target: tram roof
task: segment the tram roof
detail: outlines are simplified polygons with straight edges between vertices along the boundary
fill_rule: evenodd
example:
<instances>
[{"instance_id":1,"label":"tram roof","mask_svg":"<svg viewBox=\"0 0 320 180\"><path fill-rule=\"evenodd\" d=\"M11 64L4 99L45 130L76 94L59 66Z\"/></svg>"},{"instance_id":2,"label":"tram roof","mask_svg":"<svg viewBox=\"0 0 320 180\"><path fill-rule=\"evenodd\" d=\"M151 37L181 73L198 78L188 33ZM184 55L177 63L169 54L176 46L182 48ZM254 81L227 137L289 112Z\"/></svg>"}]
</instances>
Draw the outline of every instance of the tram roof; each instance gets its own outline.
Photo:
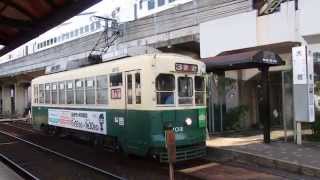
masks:
<instances>
[{"instance_id":1,"label":"tram roof","mask_svg":"<svg viewBox=\"0 0 320 180\"><path fill-rule=\"evenodd\" d=\"M232 54L216 56L215 57L211 57L204 59L203 60L206 65L207 72L219 71L236 70L240 69L257 68L264 66L273 66L284 65L285 63L279 55L273 52L269 51L265 51L253 50L254 51L250 51Z\"/></svg>"},{"instance_id":2,"label":"tram roof","mask_svg":"<svg viewBox=\"0 0 320 180\"><path fill-rule=\"evenodd\" d=\"M12 50L43 33L55 26L56 26L68 19L78 14L82 11L102 0L27 0L2 0L0 3L0 56Z\"/></svg>"}]
</instances>

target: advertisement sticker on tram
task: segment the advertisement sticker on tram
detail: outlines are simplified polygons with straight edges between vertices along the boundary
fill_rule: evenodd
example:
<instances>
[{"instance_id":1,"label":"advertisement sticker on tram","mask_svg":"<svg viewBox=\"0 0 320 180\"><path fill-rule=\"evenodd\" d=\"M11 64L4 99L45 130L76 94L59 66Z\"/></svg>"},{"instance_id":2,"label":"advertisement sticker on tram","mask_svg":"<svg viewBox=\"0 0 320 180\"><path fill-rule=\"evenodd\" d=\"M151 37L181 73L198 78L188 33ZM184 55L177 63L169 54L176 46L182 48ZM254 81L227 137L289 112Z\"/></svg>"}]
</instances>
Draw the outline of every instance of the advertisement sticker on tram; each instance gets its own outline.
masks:
<instances>
[{"instance_id":1,"label":"advertisement sticker on tram","mask_svg":"<svg viewBox=\"0 0 320 180\"><path fill-rule=\"evenodd\" d=\"M91 111L66 110L59 109L49 109L48 112L48 124L50 125L67 128L79 130L84 131L101 134L107 134L107 129L106 114L105 112Z\"/></svg>"}]
</instances>

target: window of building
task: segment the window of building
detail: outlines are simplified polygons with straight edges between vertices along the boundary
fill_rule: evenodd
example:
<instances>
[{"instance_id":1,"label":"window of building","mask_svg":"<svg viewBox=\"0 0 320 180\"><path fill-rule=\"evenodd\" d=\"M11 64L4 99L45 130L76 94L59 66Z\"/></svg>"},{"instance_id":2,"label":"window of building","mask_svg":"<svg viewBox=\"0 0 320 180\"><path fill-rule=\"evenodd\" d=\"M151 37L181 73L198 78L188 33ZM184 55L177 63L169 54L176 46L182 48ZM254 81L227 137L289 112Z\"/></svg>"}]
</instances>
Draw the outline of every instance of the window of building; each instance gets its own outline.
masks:
<instances>
[{"instance_id":1,"label":"window of building","mask_svg":"<svg viewBox=\"0 0 320 180\"><path fill-rule=\"evenodd\" d=\"M111 74L110 77L110 85L111 87L118 86L122 86L122 73L113 73L115 74Z\"/></svg>"},{"instance_id":2,"label":"window of building","mask_svg":"<svg viewBox=\"0 0 320 180\"><path fill-rule=\"evenodd\" d=\"M75 82L76 90L75 88L76 98L76 104L84 104L84 85L83 80L76 80Z\"/></svg>"},{"instance_id":3,"label":"window of building","mask_svg":"<svg viewBox=\"0 0 320 180\"><path fill-rule=\"evenodd\" d=\"M69 33L66 33L66 39L68 40L70 37Z\"/></svg>"},{"instance_id":4,"label":"window of building","mask_svg":"<svg viewBox=\"0 0 320 180\"><path fill-rule=\"evenodd\" d=\"M169 0L169 3L171 3L175 1L176 0Z\"/></svg>"},{"instance_id":5,"label":"window of building","mask_svg":"<svg viewBox=\"0 0 320 180\"><path fill-rule=\"evenodd\" d=\"M86 104L95 104L95 82L94 78L88 78L87 80L86 78L85 84L86 90L85 88L86 96Z\"/></svg>"},{"instance_id":6,"label":"window of building","mask_svg":"<svg viewBox=\"0 0 320 180\"><path fill-rule=\"evenodd\" d=\"M74 104L74 85L73 81L67 81L66 93L67 97L67 104Z\"/></svg>"},{"instance_id":7,"label":"window of building","mask_svg":"<svg viewBox=\"0 0 320 180\"><path fill-rule=\"evenodd\" d=\"M59 104L65 104L65 95L66 97L65 92L65 83L63 82L59 82Z\"/></svg>"},{"instance_id":8,"label":"window of building","mask_svg":"<svg viewBox=\"0 0 320 180\"><path fill-rule=\"evenodd\" d=\"M57 37L54 37L54 43L57 43Z\"/></svg>"},{"instance_id":9,"label":"window of building","mask_svg":"<svg viewBox=\"0 0 320 180\"><path fill-rule=\"evenodd\" d=\"M136 100L136 104L141 104L141 84L140 73L135 73L135 90Z\"/></svg>"},{"instance_id":10,"label":"window of building","mask_svg":"<svg viewBox=\"0 0 320 180\"><path fill-rule=\"evenodd\" d=\"M53 38L51 39L50 40L50 44L51 46L54 42Z\"/></svg>"},{"instance_id":11,"label":"window of building","mask_svg":"<svg viewBox=\"0 0 320 180\"><path fill-rule=\"evenodd\" d=\"M76 38L79 34L79 29L76 29L75 32L74 31Z\"/></svg>"},{"instance_id":12,"label":"window of building","mask_svg":"<svg viewBox=\"0 0 320 180\"><path fill-rule=\"evenodd\" d=\"M57 100L58 96L56 95L58 95L57 90L57 83L52 83L51 86L51 93L52 99L51 103L53 104L57 104Z\"/></svg>"},{"instance_id":13,"label":"window of building","mask_svg":"<svg viewBox=\"0 0 320 180\"><path fill-rule=\"evenodd\" d=\"M143 0L140 0L139 3L139 9L142 10L143 8Z\"/></svg>"},{"instance_id":14,"label":"window of building","mask_svg":"<svg viewBox=\"0 0 320 180\"><path fill-rule=\"evenodd\" d=\"M47 40L46 42L46 46L49 46L50 44L50 40Z\"/></svg>"},{"instance_id":15,"label":"window of building","mask_svg":"<svg viewBox=\"0 0 320 180\"><path fill-rule=\"evenodd\" d=\"M70 33L70 37L73 38L74 36L74 31L71 31Z\"/></svg>"},{"instance_id":16,"label":"window of building","mask_svg":"<svg viewBox=\"0 0 320 180\"><path fill-rule=\"evenodd\" d=\"M178 80L178 88L179 104L192 104L193 98L192 99L193 93L193 82L191 77L179 77Z\"/></svg>"},{"instance_id":17,"label":"window of building","mask_svg":"<svg viewBox=\"0 0 320 180\"><path fill-rule=\"evenodd\" d=\"M97 76L96 78L97 94L97 104L107 104L108 102L108 77L105 75L101 76Z\"/></svg>"},{"instance_id":18,"label":"window of building","mask_svg":"<svg viewBox=\"0 0 320 180\"><path fill-rule=\"evenodd\" d=\"M95 29L95 23L91 23L90 26L90 30L92 33Z\"/></svg>"},{"instance_id":19,"label":"window of building","mask_svg":"<svg viewBox=\"0 0 320 180\"><path fill-rule=\"evenodd\" d=\"M86 25L85 27L85 31L86 33L89 32L89 25Z\"/></svg>"},{"instance_id":20,"label":"window of building","mask_svg":"<svg viewBox=\"0 0 320 180\"><path fill-rule=\"evenodd\" d=\"M174 104L174 98L175 82L175 78L173 75L169 74L159 74L156 79L157 103L158 104Z\"/></svg>"},{"instance_id":21,"label":"window of building","mask_svg":"<svg viewBox=\"0 0 320 180\"><path fill-rule=\"evenodd\" d=\"M33 88L34 102L36 105L38 102L38 86L36 83Z\"/></svg>"},{"instance_id":22,"label":"window of building","mask_svg":"<svg viewBox=\"0 0 320 180\"><path fill-rule=\"evenodd\" d=\"M158 7L163 6L165 4L165 0L158 0Z\"/></svg>"},{"instance_id":23,"label":"window of building","mask_svg":"<svg viewBox=\"0 0 320 180\"><path fill-rule=\"evenodd\" d=\"M205 103L205 82L204 77L199 76L195 76L195 104L198 105L204 105Z\"/></svg>"},{"instance_id":24,"label":"window of building","mask_svg":"<svg viewBox=\"0 0 320 180\"><path fill-rule=\"evenodd\" d=\"M101 23L102 22L98 21L96 23L96 29L100 29L101 27Z\"/></svg>"},{"instance_id":25,"label":"window of building","mask_svg":"<svg viewBox=\"0 0 320 180\"><path fill-rule=\"evenodd\" d=\"M155 8L155 0L148 0L148 10L151 10Z\"/></svg>"},{"instance_id":26,"label":"window of building","mask_svg":"<svg viewBox=\"0 0 320 180\"><path fill-rule=\"evenodd\" d=\"M132 104L132 100L133 102L132 97L132 76L133 75L129 74L127 76L127 102L128 104Z\"/></svg>"},{"instance_id":27,"label":"window of building","mask_svg":"<svg viewBox=\"0 0 320 180\"><path fill-rule=\"evenodd\" d=\"M50 85L51 84L45 84L45 104L50 104L51 97L50 88L51 90Z\"/></svg>"},{"instance_id":28,"label":"window of building","mask_svg":"<svg viewBox=\"0 0 320 180\"><path fill-rule=\"evenodd\" d=\"M83 34L84 32L84 27L81 27L80 30L80 34Z\"/></svg>"}]
</instances>

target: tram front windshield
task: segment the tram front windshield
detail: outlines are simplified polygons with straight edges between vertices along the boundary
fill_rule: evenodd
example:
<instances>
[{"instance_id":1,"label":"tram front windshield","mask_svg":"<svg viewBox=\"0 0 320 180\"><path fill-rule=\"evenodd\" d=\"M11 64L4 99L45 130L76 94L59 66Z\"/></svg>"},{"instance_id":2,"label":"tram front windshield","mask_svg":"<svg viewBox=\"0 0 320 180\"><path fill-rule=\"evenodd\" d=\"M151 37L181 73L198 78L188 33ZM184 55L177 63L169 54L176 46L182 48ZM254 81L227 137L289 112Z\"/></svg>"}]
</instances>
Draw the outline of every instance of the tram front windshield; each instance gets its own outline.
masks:
<instances>
[{"instance_id":1,"label":"tram front windshield","mask_svg":"<svg viewBox=\"0 0 320 180\"><path fill-rule=\"evenodd\" d=\"M157 105L173 105L177 104L181 106L187 105L189 106L194 104L197 105L204 105L205 101L205 82L203 76L180 76L176 77L175 75L171 74L159 74L156 79L156 89ZM174 86L177 85L177 88Z\"/></svg>"}]
</instances>

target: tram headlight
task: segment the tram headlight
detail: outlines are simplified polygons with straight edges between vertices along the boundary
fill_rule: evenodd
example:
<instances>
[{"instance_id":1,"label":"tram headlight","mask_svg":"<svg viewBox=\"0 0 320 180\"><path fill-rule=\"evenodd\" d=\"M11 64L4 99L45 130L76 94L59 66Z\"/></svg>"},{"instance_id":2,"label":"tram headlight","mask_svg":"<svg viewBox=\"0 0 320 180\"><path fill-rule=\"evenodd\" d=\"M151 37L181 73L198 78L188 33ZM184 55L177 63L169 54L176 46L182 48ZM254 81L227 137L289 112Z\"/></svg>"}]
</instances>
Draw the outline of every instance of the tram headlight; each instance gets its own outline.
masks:
<instances>
[{"instance_id":1,"label":"tram headlight","mask_svg":"<svg viewBox=\"0 0 320 180\"><path fill-rule=\"evenodd\" d=\"M188 126L192 125L192 119L190 118L186 118L185 122L187 126L188 124Z\"/></svg>"}]
</instances>

